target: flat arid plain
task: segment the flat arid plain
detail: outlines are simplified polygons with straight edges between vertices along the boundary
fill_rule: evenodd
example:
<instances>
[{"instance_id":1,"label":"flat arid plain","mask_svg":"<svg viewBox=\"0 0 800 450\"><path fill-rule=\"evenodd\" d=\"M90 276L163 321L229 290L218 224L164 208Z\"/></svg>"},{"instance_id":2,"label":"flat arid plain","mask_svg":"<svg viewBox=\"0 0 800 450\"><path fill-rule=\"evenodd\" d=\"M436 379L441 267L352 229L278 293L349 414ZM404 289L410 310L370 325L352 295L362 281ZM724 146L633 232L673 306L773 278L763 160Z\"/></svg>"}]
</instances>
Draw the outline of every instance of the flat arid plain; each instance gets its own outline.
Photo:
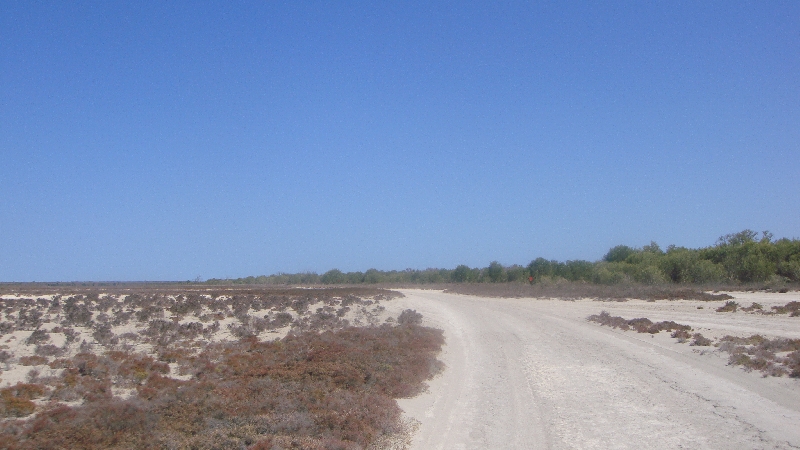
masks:
<instances>
[{"instance_id":1,"label":"flat arid plain","mask_svg":"<svg viewBox=\"0 0 800 450\"><path fill-rule=\"evenodd\" d=\"M695 449L800 448L800 325L799 292L718 292L713 300L643 300L605 301L589 298L494 298L419 289L380 290L367 288L258 290L193 287L185 290L115 293L94 289L71 294L10 292L3 294L0 389L2 393L2 448L82 448L300 448L525 449L690 448ZM122 422L99 423L98 414L117 414Z\"/></svg>"},{"instance_id":2,"label":"flat arid plain","mask_svg":"<svg viewBox=\"0 0 800 450\"><path fill-rule=\"evenodd\" d=\"M765 376L761 371L728 364L731 354L715 346L724 336L747 337L758 335L770 339L800 339L800 318L784 314L767 314L773 306L783 306L800 298L796 292L782 293L729 292L733 300L720 301L675 300L606 302L586 300L484 298L430 291L404 290L405 298L395 300L400 308L413 308L423 314L423 323L444 330L446 344L441 358L448 368L430 383L430 391L412 399L399 400L403 409L420 423L414 438L415 449L477 449L568 448L583 449L640 448L743 449L800 447L800 378ZM626 319L647 318L653 322L670 321L686 325L712 341L712 345L692 345L691 338L682 343L665 331L653 334L604 326L586 319L603 311ZM716 312L729 301L734 301L746 308L757 302L762 310Z\"/></svg>"}]
</instances>

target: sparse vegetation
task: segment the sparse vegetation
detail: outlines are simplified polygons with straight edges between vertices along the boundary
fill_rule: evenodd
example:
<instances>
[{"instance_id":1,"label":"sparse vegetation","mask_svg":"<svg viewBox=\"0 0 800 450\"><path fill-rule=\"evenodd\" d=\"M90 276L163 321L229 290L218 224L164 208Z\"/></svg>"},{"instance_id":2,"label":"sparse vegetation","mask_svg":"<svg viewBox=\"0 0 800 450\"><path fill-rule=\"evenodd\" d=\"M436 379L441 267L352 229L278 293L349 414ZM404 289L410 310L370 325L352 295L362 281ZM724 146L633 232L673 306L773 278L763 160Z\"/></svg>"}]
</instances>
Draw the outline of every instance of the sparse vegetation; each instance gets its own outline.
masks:
<instances>
[{"instance_id":1,"label":"sparse vegetation","mask_svg":"<svg viewBox=\"0 0 800 450\"><path fill-rule=\"evenodd\" d=\"M33 302L28 298L0 299L7 332L37 326L20 345L35 347L35 354L15 359L9 351L2 354L4 363L27 370L26 382L0 389L0 448L265 448L358 449L404 430L395 398L412 396L424 389L424 381L442 369L435 357L444 341L440 331L420 326L421 315L410 309L382 324L377 321L384 308L380 303L401 294L372 288L278 289L204 288L200 290L144 289L101 293L82 289ZM48 331L38 327L45 323L60 324ZM282 339L269 339L270 334L280 330Z\"/></svg>"},{"instance_id":2,"label":"sparse vegetation","mask_svg":"<svg viewBox=\"0 0 800 450\"><path fill-rule=\"evenodd\" d=\"M690 326L678 324L672 321L665 321L654 323L646 318L638 318L626 320L618 316L611 316L607 311L603 311L598 315L588 316L587 320L599 323L600 325L609 326L613 328L619 328L623 330L635 330L639 333L646 333L655 334L664 331L692 331Z\"/></svg>"},{"instance_id":3,"label":"sparse vegetation","mask_svg":"<svg viewBox=\"0 0 800 450\"><path fill-rule=\"evenodd\" d=\"M792 317L800 317L800 302L792 301L783 306L775 306L771 309L777 314L788 314Z\"/></svg>"},{"instance_id":4,"label":"sparse vegetation","mask_svg":"<svg viewBox=\"0 0 800 450\"><path fill-rule=\"evenodd\" d=\"M800 339L769 339L759 335L752 335L745 338L726 336L720 339L719 349L730 354L729 364L742 366L746 370L759 370L766 376L780 376L786 374L794 378L800 378Z\"/></svg>"},{"instance_id":5,"label":"sparse vegetation","mask_svg":"<svg viewBox=\"0 0 800 450\"><path fill-rule=\"evenodd\" d=\"M700 333L694 333L692 336L692 342L689 344L692 346L708 346L712 345L712 341L704 336Z\"/></svg>"},{"instance_id":6,"label":"sparse vegetation","mask_svg":"<svg viewBox=\"0 0 800 450\"><path fill-rule=\"evenodd\" d=\"M35 405L31 400L41 397L45 392L45 387L37 384L19 383L13 386L0 389L0 417L23 417L32 413L35 409Z\"/></svg>"},{"instance_id":7,"label":"sparse vegetation","mask_svg":"<svg viewBox=\"0 0 800 450\"><path fill-rule=\"evenodd\" d=\"M717 343L697 332L691 334L692 328L686 325L681 325L671 321L652 323L649 319L641 318L627 320L618 316L612 316L604 310L601 314L588 316L587 320L607 326L624 330L635 330L640 333L656 333L663 330L674 330L670 337L677 339L679 343L684 343L691 338L690 346L716 346L720 351L729 353L729 365L735 365L742 366L746 371L758 370L766 376L777 376L788 375L793 378L800 378L800 339L787 339L783 338L769 339L759 335L753 335L744 338L727 335L719 339Z\"/></svg>"},{"instance_id":8,"label":"sparse vegetation","mask_svg":"<svg viewBox=\"0 0 800 450\"><path fill-rule=\"evenodd\" d=\"M738 307L739 306L737 302L733 301L727 301L724 305L716 309L716 312L736 312L736 311Z\"/></svg>"}]
</instances>

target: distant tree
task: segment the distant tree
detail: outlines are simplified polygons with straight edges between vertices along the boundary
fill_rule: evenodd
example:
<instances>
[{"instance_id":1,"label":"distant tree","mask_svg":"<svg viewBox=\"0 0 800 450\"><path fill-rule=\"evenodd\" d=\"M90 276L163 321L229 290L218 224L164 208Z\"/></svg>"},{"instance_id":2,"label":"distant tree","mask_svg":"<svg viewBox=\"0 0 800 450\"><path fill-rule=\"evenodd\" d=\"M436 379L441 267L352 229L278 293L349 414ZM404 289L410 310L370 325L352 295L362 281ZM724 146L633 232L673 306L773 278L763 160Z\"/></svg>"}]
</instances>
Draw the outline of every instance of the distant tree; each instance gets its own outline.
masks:
<instances>
[{"instance_id":1,"label":"distant tree","mask_svg":"<svg viewBox=\"0 0 800 450\"><path fill-rule=\"evenodd\" d=\"M547 260L541 257L534 259L527 267L528 272L534 279L536 281L540 280L544 277L551 277L556 276L560 262L553 260Z\"/></svg>"},{"instance_id":2,"label":"distant tree","mask_svg":"<svg viewBox=\"0 0 800 450\"><path fill-rule=\"evenodd\" d=\"M337 269L332 269L322 275L321 280L322 284L343 284L346 278L344 273Z\"/></svg>"},{"instance_id":3,"label":"distant tree","mask_svg":"<svg viewBox=\"0 0 800 450\"><path fill-rule=\"evenodd\" d=\"M469 267L465 265L458 265L453 271L451 275L451 280L454 282L465 282L469 281L471 271Z\"/></svg>"},{"instance_id":4,"label":"distant tree","mask_svg":"<svg viewBox=\"0 0 800 450\"><path fill-rule=\"evenodd\" d=\"M371 268L366 271L364 275L364 283L375 284L381 282L382 274L377 269Z\"/></svg>"},{"instance_id":5,"label":"distant tree","mask_svg":"<svg viewBox=\"0 0 800 450\"><path fill-rule=\"evenodd\" d=\"M506 269L507 281L514 282L527 281L527 271L525 267L516 264L511 266Z\"/></svg>"},{"instance_id":6,"label":"distant tree","mask_svg":"<svg viewBox=\"0 0 800 450\"><path fill-rule=\"evenodd\" d=\"M755 242L758 233L750 229L746 229L740 232L721 236L718 240L717 246L724 246L728 245L732 246L743 245L751 242Z\"/></svg>"},{"instance_id":7,"label":"distant tree","mask_svg":"<svg viewBox=\"0 0 800 450\"><path fill-rule=\"evenodd\" d=\"M610 249L606 255L604 255L603 260L607 262L621 262L625 261L628 257L636 252L636 250L628 246L624 245L619 245Z\"/></svg>"},{"instance_id":8,"label":"distant tree","mask_svg":"<svg viewBox=\"0 0 800 450\"><path fill-rule=\"evenodd\" d=\"M586 281L591 281L595 265L591 262L584 260L572 260L565 263L564 266L564 278L573 281L577 281L581 280Z\"/></svg>"},{"instance_id":9,"label":"distant tree","mask_svg":"<svg viewBox=\"0 0 800 450\"><path fill-rule=\"evenodd\" d=\"M662 254L664 253L656 242L652 241L649 245L647 245L642 248L642 252L644 252L656 254Z\"/></svg>"},{"instance_id":10,"label":"distant tree","mask_svg":"<svg viewBox=\"0 0 800 450\"><path fill-rule=\"evenodd\" d=\"M504 268L498 261L492 261L486 271L487 276L491 282L499 282L506 281L506 273Z\"/></svg>"}]
</instances>

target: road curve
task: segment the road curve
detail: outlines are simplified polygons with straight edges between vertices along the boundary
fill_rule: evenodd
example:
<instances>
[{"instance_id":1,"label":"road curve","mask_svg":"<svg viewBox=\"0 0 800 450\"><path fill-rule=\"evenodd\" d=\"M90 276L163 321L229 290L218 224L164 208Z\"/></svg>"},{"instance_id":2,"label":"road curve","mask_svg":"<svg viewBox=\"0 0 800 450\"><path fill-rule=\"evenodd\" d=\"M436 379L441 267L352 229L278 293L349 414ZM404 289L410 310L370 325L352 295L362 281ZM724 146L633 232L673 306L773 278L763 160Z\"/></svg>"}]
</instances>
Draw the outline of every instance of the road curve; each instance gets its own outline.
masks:
<instances>
[{"instance_id":1,"label":"road curve","mask_svg":"<svg viewBox=\"0 0 800 450\"><path fill-rule=\"evenodd\" d=\"M429 392L414 398L399 400L406 414L420 423L411 447L415 449L641 449L745 449L800 448L800 382L784 380L781 386L697 354L676 351L664 339L604 328L585 320L587 309L599 312L600 305L525 299L491 299L408 289L395 307L413 308L424 315L426 325L444 329L447 345L441 357L448 369L431 382Z\"/></svg>"}]
</instances>

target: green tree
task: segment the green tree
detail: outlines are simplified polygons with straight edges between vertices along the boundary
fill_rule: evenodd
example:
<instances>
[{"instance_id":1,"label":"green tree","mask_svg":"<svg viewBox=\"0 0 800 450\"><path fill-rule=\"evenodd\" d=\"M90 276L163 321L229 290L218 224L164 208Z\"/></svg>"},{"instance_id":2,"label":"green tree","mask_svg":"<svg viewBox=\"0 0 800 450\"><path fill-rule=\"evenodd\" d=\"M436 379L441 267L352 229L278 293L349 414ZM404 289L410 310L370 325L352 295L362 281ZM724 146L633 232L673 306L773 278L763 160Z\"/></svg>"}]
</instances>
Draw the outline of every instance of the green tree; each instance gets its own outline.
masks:
<instances>
[{"instance_id":1,"label":"green tree","mask_svg":"<svg viewBox=\"0 0 800 450\"><path fill-rule=\"evenodd\" d=\"M332 269L322 275L321 280L322 284L343 284L345 281L345 274L338 269Z\"/></svg>"},{"instance_id":2,"label":"green tree","mask_svg":"<svg viewBox=\"0 0 800 450\"><path fill-rule=\"evenodd\" d=\"M471 273L471 269L467 266L462 264L456 267L453 271L451 275L451 279L453 282L457 282L461 283L469 281Z\"/></svg>"},{"instance_id":3,"label":"green tree","mask_svg":"<svg viewBox=\"0 0 800 450\"><path fill-rule=\"evenodd\" d=\"M492 261L486 271L487 276L492 283L507 281L506 273L504 267L500 263L496 261Z\"/></svg>"},{"instance_id":4,"label":"green tree","mask_svg":"<svg viewBox=\"0 0 800 450\"><path fill-rule=\"evenodd\" d=\"M624 245L619 245L610 249L608 253L604 255L603 260L607 262L621 262L625 261L628 257L636 252L636 250L628 246Z\"/></svg>"}]
</instances>

